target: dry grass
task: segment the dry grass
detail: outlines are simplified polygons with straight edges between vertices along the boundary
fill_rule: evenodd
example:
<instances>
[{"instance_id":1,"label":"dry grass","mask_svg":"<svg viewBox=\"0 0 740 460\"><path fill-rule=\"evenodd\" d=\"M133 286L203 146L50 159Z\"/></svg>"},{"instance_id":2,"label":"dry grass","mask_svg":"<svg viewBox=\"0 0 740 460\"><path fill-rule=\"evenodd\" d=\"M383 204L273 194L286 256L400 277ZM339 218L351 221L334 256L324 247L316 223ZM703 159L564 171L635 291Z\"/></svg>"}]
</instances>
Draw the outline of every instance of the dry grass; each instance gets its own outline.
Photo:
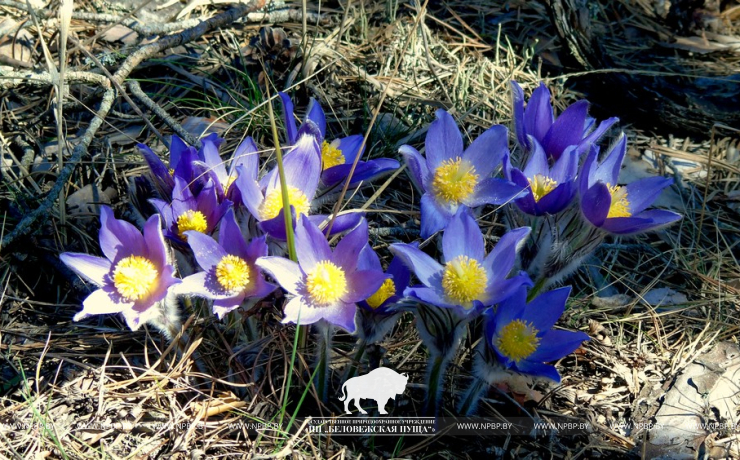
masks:
<instances>
[{"instance_id":1,"label":"dry grass","mask_svg":"<svg viewBox=\"0 0 740 460\"><path fill-rule=\"evenodd\" d=\"M342 412L336 400L322 405L304 370L312 364L312 350L299 350L291 388L286 388L295 329L280 325L282 298L268 299L249 312L240 311L218 322L201 300L185 306L190 340L180 352L153 331L130 332L116 316L71 323L89 289L56 259L61 251L97 252L97 228L91 212L69 213L64 228L56 206L25 235L2 249L0 264L0 455L10 458L113 458L242 456L252 458L428 457L463 458L484 452L519 457L546 450L557 456L629 455L640 440L638 432L629 437L613 428L616 422L650 420L661 390L702 350L719 341L737 341L739 303L737 130L717 125L702 138L672 131L659 136L636 123L622 126L630 137L633 157L650 157L654 172L676 176L674 195L686 217L666 231L632 240L611 240L573 277L574 298L561 326L588 331L594 340L558 365L564 378L560 387L537 387L538 401L524 404L543 417L555 412L590 421L597 431L574 438L451 439L447 438L365 439L310 437L304 425L285 423L293 416L327 416ZM507 2L508 9L481 1L437 3L422 13L405 3L352 2L348 10L335 4L308 7L322 19L308 22L305 52L276 65L268 75L278 89L294 89L299 109L310 95L319 99L329 115L347 134L365 129L384 90L388 96L367 145L372 156L393 156L401 143L420 144L436 108L448 108L471 138L494 123L511 123L508 83L512 78L531 90L564 52L543 7L536 2ZM248 23L224 27L143 64L131 75L177 125L201 117L224 127L228 153L246 134L270 146L264 99L256 78L261 68L246 65L245 48L262 24ZM37 207L59 173L51 86L2 88L0 147L4 160L0 201L3 235L8 234L25 214ZM118 99L65 187L65 197L90 184L109 193L114 208L134 222L140 221L145 197L128 198L130 179L144 171L142 158L132 148L135 141L163 150L158 138L174 129L138 102ZM418 225L417 193L403 174L350 194L346 209L366 209L373 228L372 245L381 250L396 241L410 242ZM374 354L411 376L411 389L396 413L415 414L423 404L424 351L409 315ZM98 108L101 89L90 81L72 84L63 110L66 141L73 148ZM104 27L99 21L72 18L71 30L88 52L113 69L133 50L120 43L89 39ZM569 73L562 71L548 79L558 111L582 96L570 86ZM657 309L639 300L654 288L670 288L687 296L687 302ZM450 386L460 391L469 375L469 358L476 341L469 338L454 365ZM480 408L485 415L516 413L516 405L493 390ZM341 334L336 338L335 383L350 360L353 338ZM79 50L70 50L68 68L96 72L96 65ZM24 29L52 44L56 27L51 20L40 30L28 22ZM301 42L301 20L280 24L291 38ZM259 432L247 423L278 423L287 398L282 428ZM503 228L491 211L483 232L494 238ZM2 13L21 22L29 15L12 7L0 6ZM132 102L147 115L151 128L133 114ZM192 14L212 15L215 7L199 6ZM76 11L95 11L93 3L81 2ZM619 302L606 295L625 294Z\"/></svg>"}]
</instances>

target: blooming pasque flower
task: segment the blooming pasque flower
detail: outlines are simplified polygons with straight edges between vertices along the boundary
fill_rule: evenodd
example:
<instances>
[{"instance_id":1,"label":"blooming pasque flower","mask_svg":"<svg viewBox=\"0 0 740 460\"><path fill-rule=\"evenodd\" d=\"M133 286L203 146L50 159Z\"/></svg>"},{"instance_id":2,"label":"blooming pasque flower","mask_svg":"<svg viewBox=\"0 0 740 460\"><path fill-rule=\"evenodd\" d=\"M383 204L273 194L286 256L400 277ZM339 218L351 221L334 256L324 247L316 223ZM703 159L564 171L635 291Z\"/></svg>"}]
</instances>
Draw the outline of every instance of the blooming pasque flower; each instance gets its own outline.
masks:
<instances>
[{"instance_id":1,"label":"blooming pasque flower","mask_svg":"<svg viewBox=\"0 0 740 460\"><path fill-rule=\"evenodd\" d=\"M205 184L205 180L201 177L195 174L194 165L199 158L198 153L195 148L188 146L178 136L174 135L171 137L169 167L165 165L159 157L147 146L140 143L137 146L147 162L162 196L170 199L175 184L174 177L179 177L185 181L190 187L193 193L197 195Z\"/></svg>"},{"instance_id":2,"label":"blooming pasque flower","mask_svg":"<svg viewBox=\"0 0 740 460\"><path fill-rule=\"evenodd\" d=\"M436 113L437 119L430 125L425 141L426 159L414 148L408 145L403 146L398 150L404 157L411 173L411 178L424 193L421 199L421 237L426 238L445 227L460 206L476 207L486 204L503 204L523 193L522 187L502 179L489 177L507 152L507 129L500 125L493 126L483 133L464 151L462 136L452 116L440 109Z\"/></svg>"},{"instance_id":3,"label":"blooming pasque flower","mask_svg":"<svg viewBox=\"0 0 740 460\"><path fill-rule=\"evenodd\" d=\"M288 190L289 200L296 219L300 224L303 216L317 224L323 221L327 216L321 215L309 216L312 201L317 189L321 169L319 147L315 136L309 132L302 132L290 153L285 155L283 163ZM286 239L282 192L277 166L260 181L257 180L257 168L248 169L244 164L236 167L237 177L234 184L240 192L243 202L252 215L258 220L263 231L281 241ZM338 216L332 228L335 234L356 226L363 216L354 213Z\"/></svg>"},{"instance_id":4,"label":"blooming pasque flower","mask_svg":"<svg viewBox=\"0 0 740 460\"><path fill-rule=\"evenodd\" d=\"M485 321L485 339L487 344L494 352L500 364L507 369L537 377L545 377L560 382L560 376L555 367L544 363L558 360L580 347L583 341L589 340L589 336L582 332L575 332L551 329L564 311L565 304L571 290L570 286L549 291L539 295L528 304L526 288L522 286L511 296L494 308L486 310L483 314Z\"/></svg>"},{"instance_id":5,"label":"blooming pasque flower","mask_svg":"<svg viewBox=\"0 0 740 460\"><path fill-rule=\"evenodd\" d=\"M315 124L321 134L318 140L321 146L321 154L322 166L321 181L324 186L331 187L345 180L349 174L353 163L356 157L363 154L360 150L363 140L363 135L353 135L328 141L326 137L326 121L325 114L319 103L312 98L308 108L307 119ZM350 185L369 180L396 169L401 165L395 159L380 158L367 161L358 161L351 179ZM279 94L283 107L286 127L289 143L296 144L299 132L293 112L293 104L288 95L281 92Z\"/></svg>"},{"instance_id":6,"label":"blooming pasque flower","mask_svg":"<svg viewBox=\"0 0 740 460\"><path fill-rule=\"evenodd\" d=\"M580 100L572 104L555 119L550 99L550 92L543 83L533 91L525 110L524 103L524 92L517 82L511 80L514 118L514 123L518 144L527 151L533 151L535 147L532 140L539 142L548 156L557 160L568 146L576 145L579 154L585 152L590 144L596 142L619 119L615 117L602 121L597 128L592 130L596 120L588 116L588 109L589 103L585 100Z\"/></svg>"},{"instance_id":7,"label":"blooming pasque flower","mask_svg":"<svg viewBox=\"0 0 740 460\"><path fill-rule=\"evenodd\" d=\"M245 138L235 150L232 155L228 171L219 153L219 148L223 140L214 133L202 139L202 147L199 154L202 161L196 162L216 185L216 192L220 202L225 198L237 205L242 203L240 190L233 185L238 175L237 167L242 166L251 176L256 177L259 170L259 156L257 146L251 137Z\"/></svg>"},{"instance_id":8,"label":"blooming pasque flower","mask_svg":"<svg viewBox=\"0 0 740 460\"><path fill-rule=\"evenodd\" d=\"M526 227L514 229L506 233L488 255L484 254L485 246L483 236L474 218L465 210L460 209L452 219L445 230L442 239L442 247L445 264L440 264L415 246L407 244L391 244L390 249L412 270L423 285L410 287L405 290L404 295L413 297L423 302L445 308L452 308L465 312L478 312L487 306L492 305L507 297L522 284L532 285L529 277L523 272L511 278L507 278L514 265L519 244L530 234L530 228Z\"/></svg>"},{"instance_id":9,"label":"blooming pasque flower","mask_svg":"<svg viewBox=\"0 0 740 460\"><path fill-rule=\"evenodd\" d=\"M213 299L213 311L220 318L240 306L246 298L261 299L276 289L275 285L266 282L255 265L255 259L268 255L268 249L264 236L252 239L249 244L246 243L237 223L233 209L229 209L222 220L219 229L219 242L208 236L192 230L186 232L187 240L199 265L204 271L186 277L174 290L177 294L189 294Z\"/></svg>"},{"instance_id":10,"label":"blooming pasque flower","mask_svg":"<svg viewBox=\"0 0 740 460\"><path fill-rule=\"evenodd\" d=\"M395 308L398 302L402 299L404 290L408 287L410 279L410 271L399 257L394 257L390 263L386 272L391 277L385 280L379 289L366 299L357 303L361 308L359 317L360 327L359 334L369 343L374 343L383 338L394 324L401 311ZM358 270L364 270L383 271L380 260L372 247L368 244L361 250L358 262Z\"/></svg>"},{"instance_id":11,"label":"blooming pasque flower","mask_svg":"<svg viewBox=\"0 0 740 460\"><path fill-rule=\"evenodd\" d=\"M592 225L613 234L633 234L654 230L672 223L680 219L681 215L670 211L654 209L645 210L657 197L662 190L673 183L673 179L662 177L652 177L641 179L624 186L617 185L619 174L626 151L626 138L623 134L607 155L603 162L597 164L598 149L592 147L581 169L579 189L581 197L581 209L583 214Z\"/></svg>"},{"instance_id":12,"label":"blooming pasque flower","mask_svg":"<svg viewBox=\"0 0 740 460\"><path fill-rule=\"evenodd\" d=\"M360 224L343 238L332 252L322 232L307 219L303 219L297 224L296 235L296 250L298 263L279 257L261 257L256 262L257 266L268 272L293 297L285 306L283 323L313 324L323 319L352 333L355 332L356 302L366 299L380 288L387 276L378 270L358 270L358 259L360 252L368 242L368 230L367 223L363 218Z\"/></svg>"},{"instance_id":13,"label":"blooming pasque flower","mask_svg":"<svg viewBox=\"0 0 740 460\"><path fill-rule=\"evenodd\" d=\"M526 194L514 201L520 210L528 214L538 216L545 214L554 214L560 212L569 205L576 193L575 179L578 168L579 156L575 146L568 147L558 160L550 167L545 151L535 139L530 139L534 147L527 164L523 171L513 167L509 155L505 155L503 161L505 177L517 185L528 188Z\"/></svg>"},{"instance_id":14,"label":"blooming pasque flower","mask_svg":"<svg viewBox=\"0 0 740 460\"><path fill-rule=\"evenodd\" d=\"M208 234L212 232L226 211L231 205L230 200L225 200L219 205L213 181L208 180L200 194L196 198L188 187L186 182L179 177L175 176L175 184L172 196L172 202L168 203L162 200L156 199L149 200L158 210L164 219L167 237L178 242L183 242L187 241L186 231L193 230Z\"/></svg>"},{"instance_id":15,"label":"blooming pasque flower","mask_svg":"<svg viewBox=\"0 0 740 460\"><path fill-rule=\"evenodd\" d=\"M143 234L130 223L115 219L113 212L108 206L101 206L101 227L99 235L100 245L105 258L79 253L63 253L59 257L70 269L99 287L83 301L83 309L73 317L76 322L91 315L121 313L131 330L137 330L140 326L162 314L154 305L165 300L169 287L181 281L173 276L174 268L168 262L159 216L155 215L149 218L144 225Z\"/></svg>"}]
</instances>

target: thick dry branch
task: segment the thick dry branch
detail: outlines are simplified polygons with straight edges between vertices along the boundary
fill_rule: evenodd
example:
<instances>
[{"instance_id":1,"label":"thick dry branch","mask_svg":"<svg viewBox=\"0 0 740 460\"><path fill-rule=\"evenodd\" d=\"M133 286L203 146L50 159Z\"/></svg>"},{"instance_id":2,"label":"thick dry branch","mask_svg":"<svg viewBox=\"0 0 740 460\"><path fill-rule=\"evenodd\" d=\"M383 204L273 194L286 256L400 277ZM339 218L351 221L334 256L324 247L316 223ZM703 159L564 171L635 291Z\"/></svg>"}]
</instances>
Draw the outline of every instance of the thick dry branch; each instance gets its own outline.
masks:
<instances>
[{"instance_id":1,"label":"thick dry branch","mask_svg":"<svg viewBox=\"0 0 740 460\"><path fill-rule=\"evenodd\" d=\"M0 242L0 251L8 246L17 238L30 232L33 224L40 218L48 213L74 170L87 150L95 134L100 127L111 108L114 100L115 91L110 85L110 81L106 79L104 84L101 80L100 85L107 88L98 111L86 130L77 146L73 149L71 157L66 165L59 173L54 186L44 199L39 207L23 218ZM128 57L113 76L114 86L120 86L130 74L141 62L167 49L195 40L211 30L228 25L248 13L264 7L265 0L255 0L247 4L234 7L201 23L196 26L174 35L166 36L155 42L139 49ZM10 72L4 74L10 76L9 80L14 82L11 86L19 83L16 79L39 82L43 85L48 85L53 83L51 76L46 76L42 73L33 73L34 79L28 79L29 74L20 72ZM72 71L68 75L76 74Z\"/></svg>"},{"instance_id":2,"label":"thick dry branch","mask_svg":"<svg viewBox=\"0 0 740 460\"><path fill-rule=\"evenodd\" d=\"M34 86L49 86L55 83L52 75L46 71L6 71L0 70L0 90L13 88L22 84L26 84ZM91 72L83 71L69 71L65 73L64 79L67 84L85 83L97 85L107 88L111 87L109 79L102 75Z\"/></svg>"}]
</instances>

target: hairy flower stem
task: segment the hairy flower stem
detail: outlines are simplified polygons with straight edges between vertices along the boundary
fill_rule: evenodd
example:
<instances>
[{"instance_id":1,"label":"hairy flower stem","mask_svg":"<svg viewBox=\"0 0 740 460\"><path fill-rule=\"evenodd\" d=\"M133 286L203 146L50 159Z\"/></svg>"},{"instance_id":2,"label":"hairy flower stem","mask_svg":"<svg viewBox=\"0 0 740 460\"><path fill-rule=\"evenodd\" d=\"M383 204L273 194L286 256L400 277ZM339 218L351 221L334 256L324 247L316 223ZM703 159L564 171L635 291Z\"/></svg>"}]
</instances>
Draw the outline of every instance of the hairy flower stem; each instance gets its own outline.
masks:
<instances>
[{"instance_id":1,"label":"hairy flower stem","mask_svg":"<svg viewBox=\"0 0 740 460\"><path fill-rule=\"evenodd\" d=\"M315 382L318 395L323 402L327 402L328 392L329 370L329 361L331 356L332 336L332 326L323 320L317 323L318 340L317 347L317 369L315 375Z\"/></svg>"},{"instance_id":2,"label":"hairy flower stem","mask_svg":"<svg viewBox=\"0 0 740 460\"><path fill-rule=\"evenodd\" d=\"M475 410L480 399L487 390L489 386L487 382L477 377L473 377L473 380L465 393L461 399L460 405L458 407L458 411L459 415L466 416L471 414Z\"/></svg>"},{"instance_id":3,"label":"hairy flower stem","mask_svg":"<svg viewBox=\"0 0 740 460\"><path fill-rule=\"evenodd\" d=\"M423 413L430 416L432 415L437 416L439 409L439 402L441 398L441 392L444 385L443 378L449 361L440 355L436 355L430 358L430 371L427 377L427 398Z\"/></svg>"}]
</instances>

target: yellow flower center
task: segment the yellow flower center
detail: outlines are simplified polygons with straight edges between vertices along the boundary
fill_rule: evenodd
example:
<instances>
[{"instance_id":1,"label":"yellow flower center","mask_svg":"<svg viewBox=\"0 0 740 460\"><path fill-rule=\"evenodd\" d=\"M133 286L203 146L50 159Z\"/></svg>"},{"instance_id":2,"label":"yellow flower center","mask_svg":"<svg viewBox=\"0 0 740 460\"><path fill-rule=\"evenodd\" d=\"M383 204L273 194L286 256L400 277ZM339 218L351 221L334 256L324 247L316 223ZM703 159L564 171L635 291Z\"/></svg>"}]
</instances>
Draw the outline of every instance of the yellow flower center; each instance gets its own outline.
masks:
<instances>
[{"instance_id":1,"label":"yellow flower center","mask_svg":"<svg viewBox=\"0 0 740 460\"><path fill-rule=\"evenodd\" d=\"M517 362L528 357L535 352L538 347L540 340L537 336L538 330L534 328L531 323L527 324L521 320L515 320L502 328L496 344L500 352L505 356Z\"/></svg>"},{"instance_id":2,"label":"yellow flower center","mask_svg":"<svg viewBox=\"0 0 740 460\"><path fill-rule=\"evenodd\" d=\"M432 188L437 196L448 202L460 203L473 193L479 177L475 172L475 168L466 161L464 161L459 157L443 161L441 165L436 168L432 182Z\"/></svg>"},{"instance_id":3,"label":"yellow flower center","mask_svg":"<svg viewBox=\"0 0 740 460\"><path fill-rule=\"evenodd\" d=\"M275 218L283 207L283 200L281 188L277 188L268 193L259 209L260 219L263 221ZM290 204L294 207L297 217L308 214L310 207L310 203L307 197L297 188L290 186L288 188L288 196Z\"/></svg>"},{"instance_id":4,"label":"yellow flower center","mask_svg":"<svg viewBox=\"0 0 740 460\"><path fill-rule=\"evenodd\" d=\"M169 168L168 171L169 175L172 177L174 177L175 171L173 168Z\"/></svg>"},{"instance_id":5,"label":"yellow flower center","mask_svg":"<svg viewBox=\"0 0 740 460\"><path fill-rule=\"evenodd\" d=\"M343 295L347 292L347 283L344 271L332 262L328 261L321 261L307 274L306 281L306 287L309 294L314 303L321 305L327 305L335 302Z\"/></svg>"},{"instance_id":6,"label":"yellow flower center","mask_svg":"<svg viewBox=\"0 0 740 460\"><path fill-rule=\"evenodd\" d=\"M528 179L535 202L537 202L557 187L557 182L550 178L546 176L541 174L536 174L532 179Z\"/></svg>"},{"instance_id":7,"label":"yellow flower center","mask_svg":"<svg viewBox=\"0 0 740 460\"><path fill-rule=\"evenodd\" d=\"M119 294L127 301L136 301L141 299L149 294L157 279L159 273L153 263L149 260L141 256L129 256L118 262L113 273L113 279L114 285Z\"/></svg>"},{"instance_id":8,"label":"yellow flower center","mask_svg":"<svg viewBox=\"0 0 740 460\"><path fill-rule=\"evenodd\" d=\"M345 158L341 150L340 151L334 143L328 143L325 139L322 144L321 154L322 162L322 171L335 166L345 163Z\"/></svg>"},{"instance_id":9,"label":"yellow flower center","mask_svg":"<svg viewBox=\"0 0 740 460\"><path fill-rule=\"evenodd\" d=\"M442 286L447 297L455 303L470 309L472 300L480 300L480 298L485 291L488 281L487 273L477 260L464 256L458 256L446 264L443 275Z\"/></svg>"},{"instance_id":10,"label":"yellow flower center","mask_svg":"<svg viewBox=\"0 0 740 460\"><path fill-rule=\"evenodd\" d=\"M630 211L630 203L628 199L628 195L625 187L617 186L618 185L612 186L607 184L611 197L611 203L607 217L607 218L624 217L631 217L632 215Z\"/></svg>"},{"instance_id":11,"label":"yellow flower center","mask_svg":"<svg viewBox=\"0 0 740 460\"><path fill-rule=\"evenodd\" d=\"M230 187L237 178L239 174L234 173L234 174L228 177L226 182L223 184L223 188L224 194L228 193L228 191Z\"/></svg>"},{"instance_id":12,"label":"yellow flower center","mask_svg":"<svg viewBox=\"0 0 740 460\"><path fill-rule=\"evenodd\" d=\"M396 288L394 283L392 279L386 279L380 288L372 295L366 299L366 302L371 308L376 309L381 306L384 302L396 293Z\"/></svg>"},{"instance_id":13,"label":"yellow flower center","mask_svg":"<svg viewBox=\"0 0 740 460\"><path fill-rule=\"evenodd\" d=\"M200 211L189 210L177 217L178 236L187 242L187 236L183 233L190 230L194 230L203 233L205 233L207 229L207 221L205 215Z\"/></svg>"},{"instance_id":14,"label":"yellow flower center","mask_svg":"<svg viewBox=\"0 0 740 460\"><path fill-rule=\"evenodd\" d=\"M216 278L223 288L229 291L241 291L246 287L250 280L250 271L247 262L243 259L234 255L225 255L216 266Z\"/></svg>"}]
</instances>

